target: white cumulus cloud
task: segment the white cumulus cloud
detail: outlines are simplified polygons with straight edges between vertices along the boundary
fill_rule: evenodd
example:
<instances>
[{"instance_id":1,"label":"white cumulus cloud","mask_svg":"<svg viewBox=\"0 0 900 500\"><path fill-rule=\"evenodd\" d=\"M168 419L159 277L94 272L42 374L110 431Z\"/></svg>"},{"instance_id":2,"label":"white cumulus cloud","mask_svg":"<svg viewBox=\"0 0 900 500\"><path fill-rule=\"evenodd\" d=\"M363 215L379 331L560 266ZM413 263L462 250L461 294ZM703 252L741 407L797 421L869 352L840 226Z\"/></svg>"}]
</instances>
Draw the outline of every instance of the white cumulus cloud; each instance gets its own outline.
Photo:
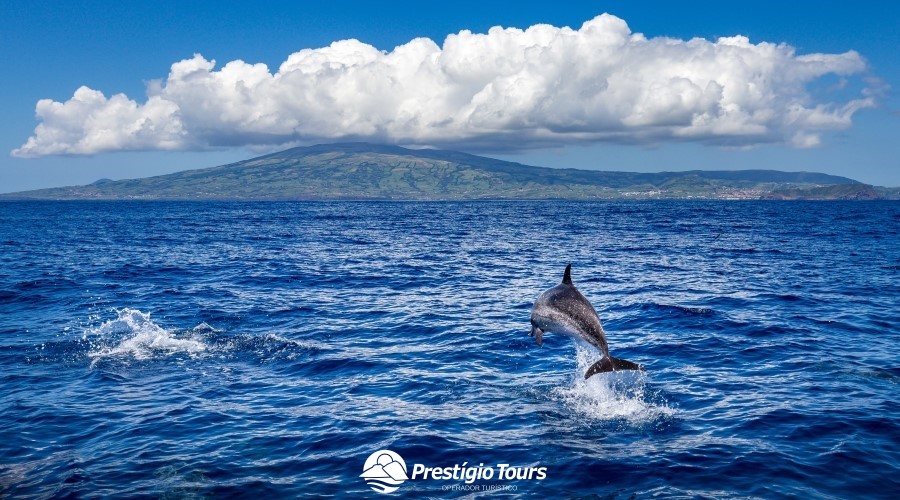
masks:
<instances>
[{"instance_id":1,"label":"white cumulus cloud","mask_svg":"<svg viewBox=\"0 0 900 500\"><path fill-rule=\"evenodd\" d=\"M857 99L826 100L809 88L827 74L843 80L866 72L866 63L857 52L799 55L789 44L752 43L743 35L710 41L701 39L648 38L630 30L624 20L605 13L585 23L579 30L537 24L525 30L495 27L483 35L465 31L447 36L442 46L420 37L387 52L356 40L335 41L329 47L296 51L274 72L265 65L233 60L216 70L216 62L198 55L173 64L165 80L151 82L142 103L121 94L108 97L96 90L81 86L68 101L39 100L35 109L39 123L30 139L12 154L23 158L57 154L75 155L128 150L196 150L234 146L276 146L317 141L359 140L501 152L527 148L606 141L641 143L692 141L741 147L777 141L803 148L820 145L822 131L847 128L858 109L875 106L875 96L863 89Z\"/></svg>"}]
</instances>

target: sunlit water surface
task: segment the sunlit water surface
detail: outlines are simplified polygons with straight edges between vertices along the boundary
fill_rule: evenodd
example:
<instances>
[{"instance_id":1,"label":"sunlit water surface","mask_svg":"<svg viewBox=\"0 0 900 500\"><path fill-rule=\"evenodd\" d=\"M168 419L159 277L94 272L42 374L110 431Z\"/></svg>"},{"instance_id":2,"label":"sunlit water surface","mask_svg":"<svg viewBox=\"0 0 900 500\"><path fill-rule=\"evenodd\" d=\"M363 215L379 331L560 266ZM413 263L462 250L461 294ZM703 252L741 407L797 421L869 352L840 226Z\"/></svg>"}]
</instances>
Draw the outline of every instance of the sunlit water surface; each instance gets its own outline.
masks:
<instances>
[{"instance_id":1,"label":"sunlit water surface","mask_svg":"<svg viewBox=\"0 0 900 500\"><path fill-rule=\"evenodd\" d=\"M390 448L408 464L547 467L545 480L480 481L476 484L513 486L499 495L638 497L899 497L900 484L900 203L707 202L225 203L0 203L0 496L74 497L377 496L360 476L369 453ZM541 348L528 336L530 307L540 291L557 284L570 261L576 286L591 300L602 319L613 355L645 365L646 371L582 377L598 354L550 332ZM395 496L493 496L499 494L445 489L462 481L408 480Z\"/></svg>"}]
</instances>

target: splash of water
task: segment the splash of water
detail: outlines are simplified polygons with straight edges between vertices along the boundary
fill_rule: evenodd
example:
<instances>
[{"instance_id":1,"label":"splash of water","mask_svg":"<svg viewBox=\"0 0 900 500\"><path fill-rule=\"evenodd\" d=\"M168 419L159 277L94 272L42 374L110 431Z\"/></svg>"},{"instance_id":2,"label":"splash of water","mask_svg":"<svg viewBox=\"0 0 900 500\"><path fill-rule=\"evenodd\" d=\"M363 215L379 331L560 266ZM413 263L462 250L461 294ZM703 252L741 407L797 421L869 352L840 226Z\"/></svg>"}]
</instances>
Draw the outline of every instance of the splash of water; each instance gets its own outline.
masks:
<instances>
[{"instance_id":1,"label":"splash of water","mask_svg":"<svg viewBox=\"0 0 900 500\"><path fill-rule=\"evenodd\" d=\"M94 360L92 365L102 358L125 356L130 356L137 360L144 360L155 356L182 353L192 356L199 356L209 348L200 338L184 337L162 327L150 319L150 314L130 308L116 310L117 318L103 323L99 326L85 330L83 340L88 342L95 348L87 354ZM204 324L188 333L201 333L212 328Z\"/></svg>"},{"instance_id":2,"label":"splash of water","mask_svg":"<svg viewBox=\"0 0 900 500\"><path fill-rule=\"evenodd\" d=\"M585 380L583 374L598 359L596 350L576 344L576 356L577 366L570 385L556 389L553 394L575 414L593 421L621 420L633 425L642 425L649 424L674 416L675 410L657 398L647 387L647 376L645 372L635 371L622 371L595 375Z\"/></svg>"},{"instance_id":3,"label":"splash of water","mask_svg":"<svg viewBox=\"0 0 900 500\"><path fill-rule=\"evenodd\" d=\"M150 319L150 314L131 308L115 309L117 317L94 327L84 330L80 344L87 347L87 355L91 360L91 370L104 360L111 360L127 362L166 358L175 355L185 356L195 359L207 358L212 355L218 359L248 357L261 363L276 361L291 361L301 356L318 352L322 347L311 343L289 339L272 333L264 335L226 334L204 322L190 329L167 329Z\"/></svg>"}]
</instances>

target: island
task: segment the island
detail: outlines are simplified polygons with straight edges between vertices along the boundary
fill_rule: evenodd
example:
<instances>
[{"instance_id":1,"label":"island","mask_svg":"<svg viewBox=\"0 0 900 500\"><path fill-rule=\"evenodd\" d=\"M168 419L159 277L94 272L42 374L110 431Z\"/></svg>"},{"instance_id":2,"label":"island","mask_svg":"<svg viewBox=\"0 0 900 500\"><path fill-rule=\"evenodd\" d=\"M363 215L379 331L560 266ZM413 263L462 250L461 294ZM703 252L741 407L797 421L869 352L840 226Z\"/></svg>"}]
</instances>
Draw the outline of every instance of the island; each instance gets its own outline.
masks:
<instances>
[{"instance_id":1,"label":"island","mask_svg":"<svg viewBox=\"0 0 900 500\"><path fill-rule=\"evenodd\" d=\"M113 180L103 179L88 185L64 187L0 194L0 200L466 200L489 199L564 199L587 200L622 199L712 199L735 200L762 199L793 200L801 199L852 200L900 199L900 188L874 187L848 178L820 173L767 170L702 170L648 173L537 167L454 151L419 149L364 143L342 143L299 147L230 164L138 179Z\"/></svg>"}]
</instances>

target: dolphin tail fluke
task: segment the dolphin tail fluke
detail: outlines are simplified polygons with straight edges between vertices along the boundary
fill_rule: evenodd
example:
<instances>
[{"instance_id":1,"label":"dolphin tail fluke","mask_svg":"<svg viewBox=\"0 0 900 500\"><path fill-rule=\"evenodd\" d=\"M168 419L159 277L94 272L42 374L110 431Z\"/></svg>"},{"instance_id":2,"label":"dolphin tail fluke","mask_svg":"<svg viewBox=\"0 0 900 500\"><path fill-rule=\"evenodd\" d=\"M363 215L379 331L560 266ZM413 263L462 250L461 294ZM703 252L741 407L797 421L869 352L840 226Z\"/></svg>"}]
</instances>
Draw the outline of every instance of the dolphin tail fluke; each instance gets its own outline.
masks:
<instances>
[{"instance_id":1,"label":"dolphin tail fluke","mask_svg":"<svg viewBox=\"0 0 900 500\"><path fill-rule=\"evenodd\" d=\"M592 365L585 373L584 378L587 379L596 374L614 371L631 370L643 370L643 367L635 363L626 360L615 358L611 356L604 356L604 357Z\"/></svg>"}]
</instances>

